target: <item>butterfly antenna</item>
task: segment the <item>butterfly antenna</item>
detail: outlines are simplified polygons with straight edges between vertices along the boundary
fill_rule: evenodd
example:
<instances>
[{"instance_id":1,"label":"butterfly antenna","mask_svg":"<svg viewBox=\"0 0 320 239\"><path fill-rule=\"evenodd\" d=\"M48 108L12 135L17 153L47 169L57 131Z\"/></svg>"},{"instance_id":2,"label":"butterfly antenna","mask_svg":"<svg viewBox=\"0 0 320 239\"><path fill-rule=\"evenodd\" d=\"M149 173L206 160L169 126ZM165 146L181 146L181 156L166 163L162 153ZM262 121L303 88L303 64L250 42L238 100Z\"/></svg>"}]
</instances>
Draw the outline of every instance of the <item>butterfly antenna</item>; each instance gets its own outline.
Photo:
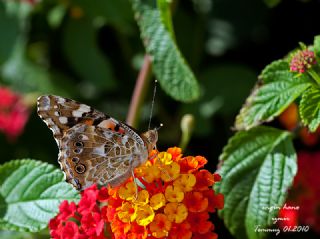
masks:
<instances>
[{"instance_id":1,"label":"butterfly antenna","mask_svg":"<svg viewBox=\"0 0 320 239\"><path fill-rule=\"evenodd\" d=\"M150 130L152 117L153 113L155 98L157 86L157 80L155 80L154 83L154 88L152 101L151 106L150 118L149 119L148 130Z\"/></svg>"}]
</instances>

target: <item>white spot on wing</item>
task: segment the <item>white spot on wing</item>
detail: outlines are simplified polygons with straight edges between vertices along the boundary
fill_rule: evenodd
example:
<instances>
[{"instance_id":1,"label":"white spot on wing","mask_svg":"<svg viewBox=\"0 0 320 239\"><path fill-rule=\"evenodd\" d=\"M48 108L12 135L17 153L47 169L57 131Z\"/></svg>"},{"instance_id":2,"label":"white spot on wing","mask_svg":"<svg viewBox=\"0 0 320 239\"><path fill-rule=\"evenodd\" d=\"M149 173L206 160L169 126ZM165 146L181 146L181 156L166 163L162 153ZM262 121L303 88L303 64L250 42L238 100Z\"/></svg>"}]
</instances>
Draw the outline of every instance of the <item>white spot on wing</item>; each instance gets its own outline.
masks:
<instances>
[{"instance_id":1,"label":"white spot on wing","mask_svg":"<svg viewBox=\"0 0 320 239\"><path fill-rule=\"evenodd\" d=\"M90 107L84 104L81 104L79 108L80 111L85 112L89 112L90 111Z\"/></svg>"},{"instance_id":2,"label":"white spot on wing","mask_svg":"<svg viewBox=\"0 0 320 239\"><path fill-rule=\"evenodd\" d=\"M99 147L94 147L93 150L93 154L102 155L100 156L105 156L105 152L104 145L103 145Z\"/></svg>"},{"instance_id":3,"label":"white spot on wing","mask_svg":"<svg viewBox=\"0 0 320 239\"><path fill-rule=\"evenodd\" d=\"M47 96L42 96L38 98L38 102L39 104L38 106L39 110L45 110L45 111L50 109L50 98Z\"/></svg>"},{"instance_id":4,"label":"white spot on wing","mask_svg":"<svg viewBox=\"0 0 320 239\"><path fill-rule=\"evenodd\" d=\"M72 115L75 117L80 118L78 117L82 117L83 112L78 109L79 110L76 110L72 111Z\"/></svg>"},{"instance_id":5,"label":"white spot on wing","mask_svg":"<svg viewBox=\"0 0 320 239\"><path fill-rule=\"evenodd\" d=\"M57 103L60 104L64 104L65 103L65 99L61 97L57 97Z\"/></svg>"},{"instance_id":6,"label":"white spot on wing","mask_svg":"<svg viewBox=\"0 0 320 239\"><path fill-rule=\"evenodd\" d=\"M62 124L67 124L68 120L67 117L62 116L60 117L59 118L59 122Z\"/></svg>"},{"instance_id":7,"label":"white spot on wing","mask_svg":"<svg viewBox=\"0 0 320 239\"><path fill-rule=\"evenodd\" d=\"M75 117L82 117L83 113L85 113L90 112L91 108L88 106L84 104L80 104L78 109L73 111L72 110L72 115Z\"/></svg>"}]
</instances>

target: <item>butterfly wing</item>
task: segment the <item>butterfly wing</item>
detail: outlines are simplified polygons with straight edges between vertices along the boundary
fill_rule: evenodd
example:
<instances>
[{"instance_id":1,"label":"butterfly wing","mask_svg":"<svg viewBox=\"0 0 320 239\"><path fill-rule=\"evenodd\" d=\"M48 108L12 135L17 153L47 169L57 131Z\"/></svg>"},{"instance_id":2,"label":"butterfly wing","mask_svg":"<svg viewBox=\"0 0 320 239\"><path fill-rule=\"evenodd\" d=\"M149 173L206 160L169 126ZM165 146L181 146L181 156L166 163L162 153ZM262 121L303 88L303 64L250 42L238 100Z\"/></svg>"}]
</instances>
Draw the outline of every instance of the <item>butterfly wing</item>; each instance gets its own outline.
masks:
<instances>
[{"instance_id":1,"label":"butterfly wing","mask_svg":"<svg viewBox=\"0 0 320 239\"><path fill-rule=\"evenodd\" d=\"M50 95L45 95L38 98L38 114L52 131L55 139L59 147L59 163L66 176L66 180L80 190L87 188L94 183L107 184L114 186L119 184L130 176L132 169L147 159L148 152L145 141L131 127L112 118L98 111L87 105L63 97Z\"/></svg>"},{"instance_id":2,"label":"butterfly wing","mask_svg":"<svg viewBox=\"0 0 320 239\"><path fill-rule=\"evenodd\" d=\"M109 185L113 187L118 186L130 176L136 162L147 159L148 153L144 145L139 144L133 137L127 134L122 134L111 130L84 124L79 124L68 130L61 140L60 153L58 161L66 175L66 180L76 187L78 190L82 190L96 183L103 185Z\"/></svg>"},{"instance_id":3,"label":"butterfly wing","mask_svg":"<svg viewBox=\"0 0 320 239\"><path fill-rule=\"evenodd\" d=\"M76 102L76 101L65 98L59 96L49 95L45 95L38 98L38 114L40 117L47 125L52 131L54 136L59 146L59 141L63 136L64 132L79 123L93 124L95 122L102 121L109 118L111 118L87 105Z\"/></svg>"}]
</instances>

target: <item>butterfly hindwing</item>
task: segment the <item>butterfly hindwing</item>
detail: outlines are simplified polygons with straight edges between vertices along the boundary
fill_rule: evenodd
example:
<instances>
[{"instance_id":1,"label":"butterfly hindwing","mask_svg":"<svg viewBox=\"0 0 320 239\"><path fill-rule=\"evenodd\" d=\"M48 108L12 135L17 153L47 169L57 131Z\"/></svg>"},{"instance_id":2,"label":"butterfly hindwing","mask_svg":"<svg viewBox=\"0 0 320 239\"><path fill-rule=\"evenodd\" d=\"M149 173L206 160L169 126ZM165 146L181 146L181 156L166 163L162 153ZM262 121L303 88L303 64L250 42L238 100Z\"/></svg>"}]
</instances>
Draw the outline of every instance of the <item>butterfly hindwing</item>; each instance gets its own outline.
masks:
<instances>
[{"instance_id":1,"label":"butterfly hindwing","mask_svg":"<svg viewBox=\"0 0 320 239\"><path fill-rule=\"evenodd\" d=\"M58 161L66 175L66 180L75 186L79 190L85 189L94 183L105 185L107 184L114 187L122 183L125 179L129 177L134 167L133 161L138 157L147 157L147 151L144 150L144 146L138 143L129 135L124 135L114 131L98 127L91 125L79 124L68 130L61 140L60 153ZM140 154L144 151L143 155Z\"/></svg>"}]
</instances>

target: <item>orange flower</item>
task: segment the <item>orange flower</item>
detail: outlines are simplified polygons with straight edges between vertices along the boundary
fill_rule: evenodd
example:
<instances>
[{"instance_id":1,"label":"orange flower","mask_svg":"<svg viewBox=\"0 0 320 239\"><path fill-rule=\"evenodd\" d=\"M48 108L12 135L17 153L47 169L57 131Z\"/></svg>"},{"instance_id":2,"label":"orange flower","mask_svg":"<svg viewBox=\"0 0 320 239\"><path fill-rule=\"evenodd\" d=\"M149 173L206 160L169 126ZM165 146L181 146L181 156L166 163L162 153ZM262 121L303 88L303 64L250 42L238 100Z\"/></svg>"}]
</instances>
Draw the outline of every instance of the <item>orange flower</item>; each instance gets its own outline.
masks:
<instances>
[{"instance_id":1,"label":"orange flower","mask_svg":"<svg viewBox=\"0 0 320 239\"><path fill-rule=\"evenodd\" d=\"M175 147L171 147L173 148L169 148L167 151L167 153L168 153L172 155L172 159L175 161L177 161L181 158L182 154L182 152L181 148Z\"/></svg>"},{"instance_id":2,"label":"orange flower","mask_svg":"<svg viewBox=\"0 0 320 239\"><path fill-rule=\"evenodd\" d=\"M157 214L154 219L154 220L150 225L150 230L153 236L157 238L162 238L168 236L169 232L171 228L172 223L168 220L167 216L163 214Z\"/></svg>"}]
</instances>

